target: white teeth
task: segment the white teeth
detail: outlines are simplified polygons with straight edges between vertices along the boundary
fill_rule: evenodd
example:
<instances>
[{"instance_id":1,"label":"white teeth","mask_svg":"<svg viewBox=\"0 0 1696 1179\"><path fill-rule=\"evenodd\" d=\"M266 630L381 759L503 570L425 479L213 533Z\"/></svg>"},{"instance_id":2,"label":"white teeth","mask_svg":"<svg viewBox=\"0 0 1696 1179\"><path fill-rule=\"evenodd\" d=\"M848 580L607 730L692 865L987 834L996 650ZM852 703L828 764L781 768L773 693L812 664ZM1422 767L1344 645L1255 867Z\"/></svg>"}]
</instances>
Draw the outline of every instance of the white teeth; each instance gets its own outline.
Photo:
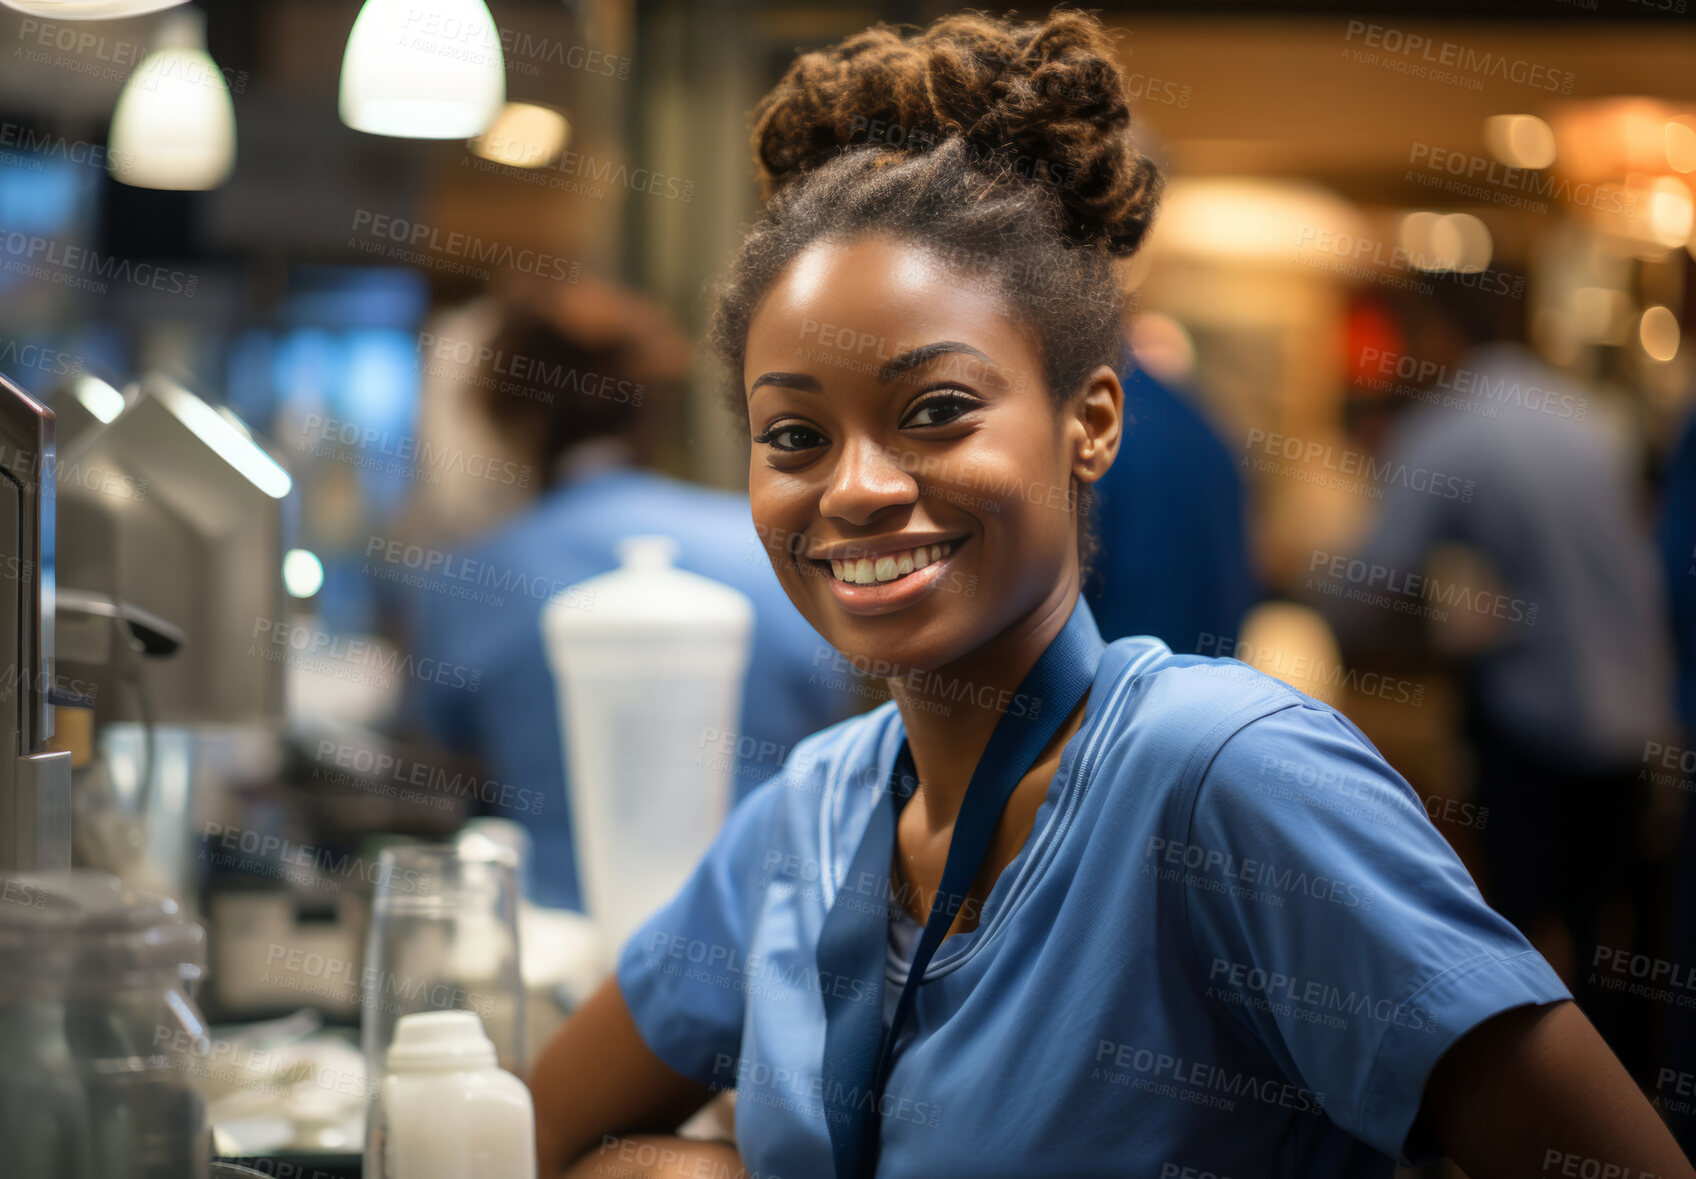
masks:
<instances>
[{"instance_id":1,"label":"white teeth","mask_svg":"<svg viewBox=\"0 0 1696 1179\"><path fill-rule=\"evenodd\" d=\"M855 559L830 559L829 563L833 574L837 579L852 584L869 584L887 582L903 577L940 560L953 550L950 542L916 547L905 551Z\"/></svg>"}]
</instances>

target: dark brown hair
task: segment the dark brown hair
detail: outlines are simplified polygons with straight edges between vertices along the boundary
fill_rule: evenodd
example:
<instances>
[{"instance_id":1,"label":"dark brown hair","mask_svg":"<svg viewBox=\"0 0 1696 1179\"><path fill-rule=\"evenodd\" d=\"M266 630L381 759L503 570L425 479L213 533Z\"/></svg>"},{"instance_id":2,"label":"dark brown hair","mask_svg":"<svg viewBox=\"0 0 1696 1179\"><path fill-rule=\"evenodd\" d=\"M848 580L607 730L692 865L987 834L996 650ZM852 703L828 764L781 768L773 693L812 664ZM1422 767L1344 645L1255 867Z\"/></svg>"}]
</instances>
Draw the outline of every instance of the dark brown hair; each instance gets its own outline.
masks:
<instances>
[{"instance_id":1,"label":"dark brown hair","mask_svg":"<svg viewBox=\"0 0 1696 1179\"><path fill-rule=\"evenodd\" d=\"M693 353L687 339L658 305L607 279L589 274L569 285L509 276L498 291L500 316L496 334L478 353L466 376L490 421L515 449L542 468L544 487L557 481L556 460L575 445L598 438L617 437L630 443L638 459L646 459L654 448L653 423L666 417L687 375Z\"/></svg>"},{"instance_id":2,"label":"dark brown hair","mask_svg":"<svg viewBox=\"0 0 1696 1179\"><path fill-rule=\"evenodd\" d=\"M878 25L827 50L802 54L754 112L753 147L766 208L746 238L719 296L710 338L733 380L732 406L745 423L741 384L746 339L755 308L783 268L813 243L878 233L915 244L969 279L989 283L1041 344L1046 385L1058 413L1097 366L1120 361L1123 302L1112 263L1140 246L1158 205L1162 173L1134 144L1126 84L1114 43L1096 17L1061 9L1040 22L1020 23L973 12L951 15L915 33ZM1080 549L1087 565L1093 541L1088 528L1089 487L1080 490Z\"/></svg>"}]
</instances>

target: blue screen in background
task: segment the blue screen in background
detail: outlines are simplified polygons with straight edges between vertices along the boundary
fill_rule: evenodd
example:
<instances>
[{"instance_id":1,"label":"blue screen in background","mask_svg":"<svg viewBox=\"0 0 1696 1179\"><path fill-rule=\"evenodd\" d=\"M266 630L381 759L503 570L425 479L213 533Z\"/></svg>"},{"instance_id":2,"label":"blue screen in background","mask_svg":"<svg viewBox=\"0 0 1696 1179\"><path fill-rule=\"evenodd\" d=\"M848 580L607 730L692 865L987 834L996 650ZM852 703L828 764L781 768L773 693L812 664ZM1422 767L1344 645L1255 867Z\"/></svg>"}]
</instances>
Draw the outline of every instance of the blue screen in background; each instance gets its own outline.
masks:
<instances>
[{"instance_id":1,"label":"blue screen in background","mask_svg":"<svg viewBox=\"0 0 1696 1179\"><path fill-rule=\"evenodd\" d=\"M316 601L322 627L334 633L369 632L376 624L376 602L363 574L364 542L402 508L416 484L406 463L392 457L414 451L401 443L416 430L421 375L417 363L416 338L429 304L425 280L408 270L304 266L291 270L288 295L268 324L241 332L229 347L227 399L231 409L281 443L302 493L295 543L316 553L325 568L325 580ZM378 440L363 451L328 443L325 422Z\"/></svg>"},{"instance_id":2,"label":"blue screen in background","mask_svg":"<svg viewBox=\"0 0 1696 1179\"><path fill-rule=\"evenodd\" d=\"M101 174L97 168L31 152L0 151L0 225L6 232L58 237L71 230L91 212L94 194Z\"/></svg>"},{"instance_id":3,"label":"blue screen in background","mask_svg":"<svg viewBox=\"0 0 1696 1179\"><path fill-rule=\"evenodd\" d=\"M80 233L91 222L100 169L29 151L0 151L0 234L7 239L0 255L0 293L17 293L27 285L38 288L42 280L30 276L26 270L41 253L40 245Z\"/></svg>"}]
</instances>

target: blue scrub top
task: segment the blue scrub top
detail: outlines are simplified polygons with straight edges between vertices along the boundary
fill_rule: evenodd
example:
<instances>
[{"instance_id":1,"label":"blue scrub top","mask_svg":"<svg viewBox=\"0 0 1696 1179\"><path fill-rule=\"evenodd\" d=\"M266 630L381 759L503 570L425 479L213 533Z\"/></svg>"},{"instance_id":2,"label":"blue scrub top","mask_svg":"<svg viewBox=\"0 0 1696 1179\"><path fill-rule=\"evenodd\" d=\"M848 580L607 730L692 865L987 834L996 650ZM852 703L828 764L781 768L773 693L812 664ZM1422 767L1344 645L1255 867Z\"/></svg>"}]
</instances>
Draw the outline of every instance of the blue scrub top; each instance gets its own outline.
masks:
<instances>
[{"instance_id":1,"label":"blue scrub top","mask_svg":"<svg viewBox=\"0 0 1696 1179\"><path fill-rule=\"evenodd\" d=\"M1149 1176L1203 1172L1308 1179L1392 1176L1397 1155L1427 1156L1428 1146L1408 1139L1428 1075L1443 1052L1478 1022L1512 1007L1571 998L1554 971L1483 897L1410 788L1352 723L1333 709L1235 661L1174 654L1157 638L1116 640L1104 652L1080 730L1070 739L1025 846L995 882L976 930L945 939L930 965L884 1091L879 1177ZM616 977L644 1041L674 1069L704 1085L738 1088L737 1146L754 1175L828 1177L834 1168L820 1099L826 989L871 995L859 980L821 976L815 960L820 924L841 889L882 905L888 881L843 879L905 733L892 702L813 736L735 811L684 889L623 946ZM890 953L886 988L905 981L898 954Z\"/></svg>"},{"instance_id":2,"label":"blue scrub top","mask_svg":"<svg viewBox=\"0 0 1696 1179\"><path fill-rule=\"evenodd\" d=\"M617 542L634 534L668 534L680 544L676 566L734 587L751 598L755 614L752 650L743 692L740 733L702 737L701 757L730 769L733 801L779 770L798 741L865 706L864 689L843 672L835 653L797 611L780 585L751 520L747 498L632 469L616 469L557 486L528 511L453 557L444 570L421 571L405 597L414 654L477 674L475 692L446 676L409 682L411 720L446 746L476 754L493 782L484 784L488 812L522 822L533 838L530 899L553 907L582 908L567 791L567 761L556 686L545 653L540 617L547 601L573 584L618 567Z\"/></svg>"}]
</instances>

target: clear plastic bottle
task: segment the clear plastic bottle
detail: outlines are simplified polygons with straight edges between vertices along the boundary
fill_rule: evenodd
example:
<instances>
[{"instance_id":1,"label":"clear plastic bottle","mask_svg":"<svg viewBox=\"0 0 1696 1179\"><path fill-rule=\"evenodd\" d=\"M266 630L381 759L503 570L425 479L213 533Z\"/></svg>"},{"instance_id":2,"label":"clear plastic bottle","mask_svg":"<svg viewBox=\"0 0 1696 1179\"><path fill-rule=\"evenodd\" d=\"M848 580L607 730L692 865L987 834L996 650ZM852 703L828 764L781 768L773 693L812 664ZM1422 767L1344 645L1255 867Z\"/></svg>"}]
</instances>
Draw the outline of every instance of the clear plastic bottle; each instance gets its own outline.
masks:
<instances>
[{"instance_id":1,"label":"clear plastic bottle","mask_svg":"<svg viewBox=\"0 0 1696 1179\"><path fill-rule=\"evenodd\" d=\"M400 1018L387 1054L386 1071L370 1120L363 1174L368 1179L536 1179L534 1115L530 1092L519 1078L497 1067L494 1047L474 1012L455 1010L418 1013Z\"/></svg>"}]
</instances>

